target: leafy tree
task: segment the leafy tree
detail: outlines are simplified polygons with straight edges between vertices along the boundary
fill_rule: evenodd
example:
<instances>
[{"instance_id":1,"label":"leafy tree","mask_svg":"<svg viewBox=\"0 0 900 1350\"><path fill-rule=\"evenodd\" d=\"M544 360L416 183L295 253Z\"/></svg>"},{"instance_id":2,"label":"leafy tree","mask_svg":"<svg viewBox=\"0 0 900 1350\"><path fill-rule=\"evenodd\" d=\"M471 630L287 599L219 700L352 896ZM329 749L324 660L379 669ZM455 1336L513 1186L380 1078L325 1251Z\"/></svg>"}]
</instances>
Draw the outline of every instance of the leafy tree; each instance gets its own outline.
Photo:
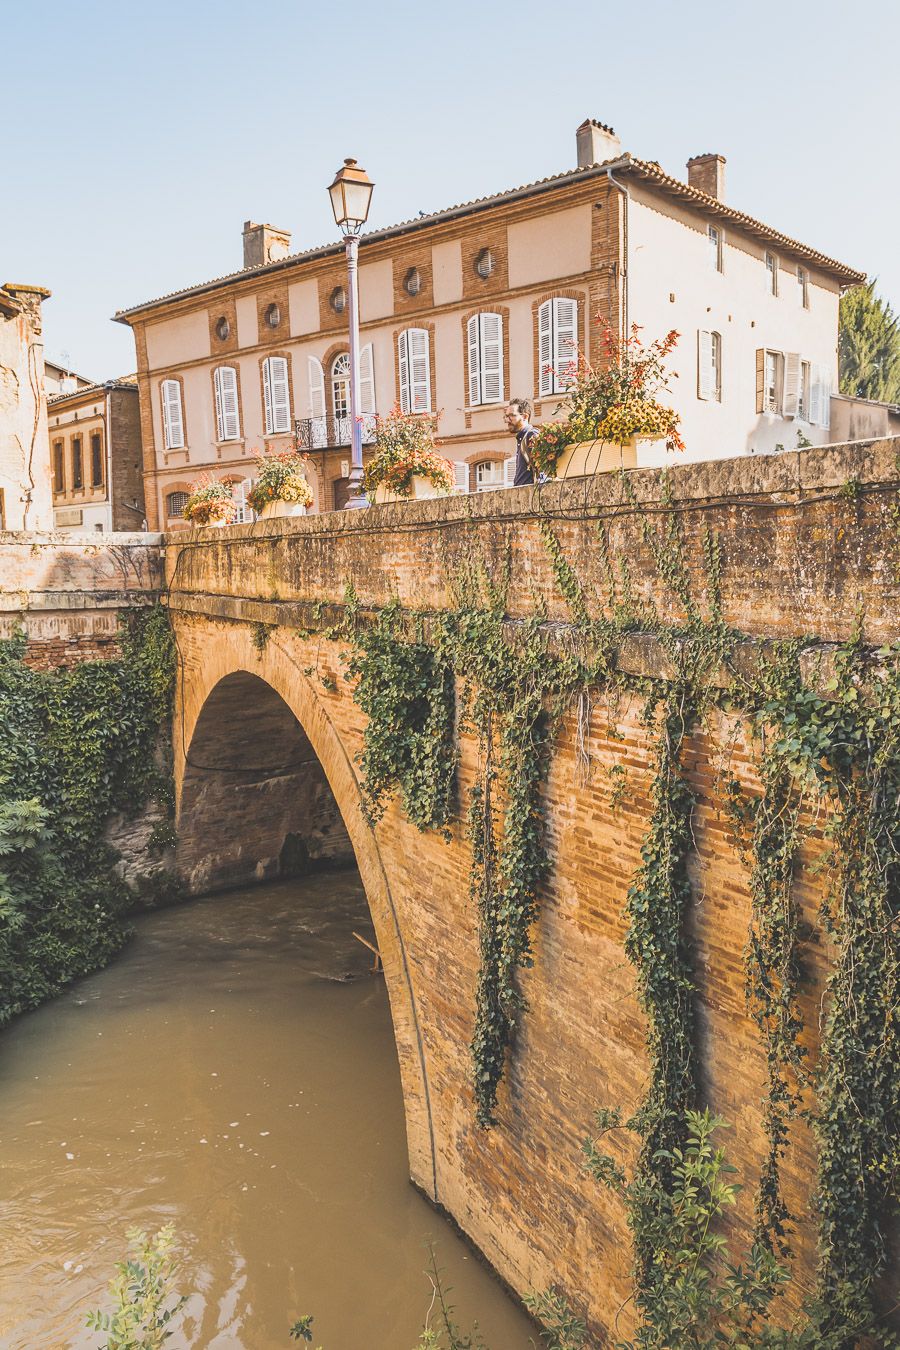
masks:
<instances>
[{"instance_id":1,"label":"leafy tree","mask_svg":"<svg viewBox=\"0 0 900 1350\"><path fill-rule=\"evenodd\" d=\"M841 392L849 396L887 402L900 401L900 317L894 314L889 304L875 295L875 280L845 293L840 300L839 356Z\"/></svg>"}]
</instances>

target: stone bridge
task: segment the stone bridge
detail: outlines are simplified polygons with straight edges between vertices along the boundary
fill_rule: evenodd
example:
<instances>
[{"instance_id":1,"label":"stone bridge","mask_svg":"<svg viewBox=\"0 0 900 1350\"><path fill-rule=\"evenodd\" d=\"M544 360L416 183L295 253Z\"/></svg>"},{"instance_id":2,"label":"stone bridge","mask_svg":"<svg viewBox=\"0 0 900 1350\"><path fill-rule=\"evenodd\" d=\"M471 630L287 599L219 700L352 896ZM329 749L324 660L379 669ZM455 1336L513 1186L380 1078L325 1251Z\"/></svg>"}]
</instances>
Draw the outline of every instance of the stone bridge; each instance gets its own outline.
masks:
<instances>
[{"instance_id":1,"label":"stone bridge","mask_svg":"<svg viewBox=\"0 0 900 1350\"><path fill-rule=\"evenodd\" d=\"M493 1129L474 1123L470 1056L479 950L477 914L469 890L471 856L459 818L448 839L415 830L394 801L374 829L363 812L358 765L365 721L344 673L347 644L333 636L351 582L364 615L397 597L405 608L435 613L452 607L451 583L460 566L476 557L497 576L509 560L508 622L532 615L539 596L560 643L571 635L571 615L557 585L545 541L550 526L596 613L608 584L596 538L599 521L614 559L625 557L636 596L677 620L680 603L664 585L638 519L676 512L700 603L708 601L702 546L707 528L719 535L724 620L747 635L740 659L754 664L760 643L793 637L844 643L863 613L867 640L877 644L898 639L897 442L879 442L675 467L666 492L658 470L633 471L627 496L618 475L471 496L173 535L166 539L166 588L178 649L175 743L180 868L194 890L206 891L291 872L315 860L356 859L384 962L401 1072L412 1180L453 1218L517 1293L554 1284L585 1309L600 1344L628 1330L630 1249L623 1211L582 1170L580 1145L600 1104L634 1108L647 1086L646 1028L623 947L623 907L646 827L653 749L638 705L627 700L567 713L557 737L543 799L553 864L534 935L535 965L521 977L527 999ZM722 818L716 778L725 745L732 773L753 786L753 756L740 724L713 712L691 736L685 761L694 793L692 946L700 992L699 1029L704 1093L732 1126L727 1145L747 1187L734 1222L735 1238L747 1242L763 1149L764 1050L746 1007L743 962L750 912L748 877ZM808 1220L816 1152L807 1126L796 1121L784 1165L787 1201L801 1218L796 1245L799 1290L810 1287L816 1239ZM666 676L669 660L657 641L637 635L622 643L617 659L624 670ZM811 985L803 1000L808 1026L816 1027L825 958L822 944L810 946ZM462 736L459 817L476 773L476 746ZM817 928L821 881L802 886L803 915Z\"/></svg>"}]
</instances>

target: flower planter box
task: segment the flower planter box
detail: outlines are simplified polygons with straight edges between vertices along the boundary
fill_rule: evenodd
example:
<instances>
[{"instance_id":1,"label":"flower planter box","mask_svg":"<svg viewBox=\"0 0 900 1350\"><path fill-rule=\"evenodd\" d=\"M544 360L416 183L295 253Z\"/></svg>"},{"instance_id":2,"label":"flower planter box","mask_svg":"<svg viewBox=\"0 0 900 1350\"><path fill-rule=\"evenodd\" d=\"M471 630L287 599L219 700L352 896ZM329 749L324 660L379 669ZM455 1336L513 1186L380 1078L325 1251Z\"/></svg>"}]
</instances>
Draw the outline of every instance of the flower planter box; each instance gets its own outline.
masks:
<instances>
[{"instance_id":1,"label":"flower planter box","mask_svg":"<svg viewBox=\"0 0 900 1350\"><path fill-rule=\"evenodd\" d=\"M302 503L275 500L267 503L262 509L258 518L264 520L274 518L306 515L307 507Z\"/></svg>"},{"instance_id":2,"label":"flower planter box","mask_svg":"<svg viewBox=\"0 0 900 1350\"><path fill-rule=\"evenodd\" d=\"M575 443L567 447L558 461L554 477L560 479L578 476L590 476L596 473L636 467L638 446L653 438L635 437L624 446L601 441L590 441Z\"/></svg>"},{"instance_id":3,"label":"flower planter box","mask_svg":"<svg viewBox=\"0 0 900 1350\"><path fill-rule=\"evenodd\" d=\"M375 504L433 498L448 495L444 490L436 488L428 478L423 476L413 476L411 486L411 492L407 495L403 495L390 491L383 485L379 485L376 489L374 499Z\"/></svg>"}]
</instances>

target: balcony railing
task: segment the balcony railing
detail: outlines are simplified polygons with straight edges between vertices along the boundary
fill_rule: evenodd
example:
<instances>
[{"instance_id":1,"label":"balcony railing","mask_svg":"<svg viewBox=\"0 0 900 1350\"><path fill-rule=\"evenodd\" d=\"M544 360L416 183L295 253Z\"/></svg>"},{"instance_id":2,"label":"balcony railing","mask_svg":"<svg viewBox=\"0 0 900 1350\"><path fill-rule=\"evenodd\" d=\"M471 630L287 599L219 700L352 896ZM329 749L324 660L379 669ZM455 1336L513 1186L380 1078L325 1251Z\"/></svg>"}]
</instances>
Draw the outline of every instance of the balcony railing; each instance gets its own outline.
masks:
<instances>
[{"instance_id":1,"label":"balcony railing","mask_svg":"<svg viewBox=\"0 0 900 1350\"><path fill-rule=\"evenodd\" d=\"M345 448L351 445L351 417L326 416L295 420L295 436L297 447L301 452L322 451L331 448ZM375 439L376 418L374 414L366 414L361 417L363 445L372 444Z\"/></svg>"}]
</instances>

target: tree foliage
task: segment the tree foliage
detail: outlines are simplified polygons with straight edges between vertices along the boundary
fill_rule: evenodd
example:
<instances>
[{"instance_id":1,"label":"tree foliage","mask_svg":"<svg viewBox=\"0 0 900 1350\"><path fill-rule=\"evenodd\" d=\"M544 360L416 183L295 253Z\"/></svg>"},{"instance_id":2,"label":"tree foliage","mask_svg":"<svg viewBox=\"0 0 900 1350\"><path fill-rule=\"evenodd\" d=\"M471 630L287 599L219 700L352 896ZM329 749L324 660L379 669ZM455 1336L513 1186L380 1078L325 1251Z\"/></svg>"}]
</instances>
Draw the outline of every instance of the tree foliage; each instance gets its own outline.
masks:
<instances>
[{"instance_id":1,"label":"tree foliage","mask_svg":"<svg viewBox=\"0 0 900 1350\"><path fill-rule=\"evenodd\" d=\"M840 302L839 360L840 368L840 390L844 395L885 402L900 402L900 320L888 303L875 295L875 280L865 285L857 287L842 296Z\"/></svg>"}]
</instances>

